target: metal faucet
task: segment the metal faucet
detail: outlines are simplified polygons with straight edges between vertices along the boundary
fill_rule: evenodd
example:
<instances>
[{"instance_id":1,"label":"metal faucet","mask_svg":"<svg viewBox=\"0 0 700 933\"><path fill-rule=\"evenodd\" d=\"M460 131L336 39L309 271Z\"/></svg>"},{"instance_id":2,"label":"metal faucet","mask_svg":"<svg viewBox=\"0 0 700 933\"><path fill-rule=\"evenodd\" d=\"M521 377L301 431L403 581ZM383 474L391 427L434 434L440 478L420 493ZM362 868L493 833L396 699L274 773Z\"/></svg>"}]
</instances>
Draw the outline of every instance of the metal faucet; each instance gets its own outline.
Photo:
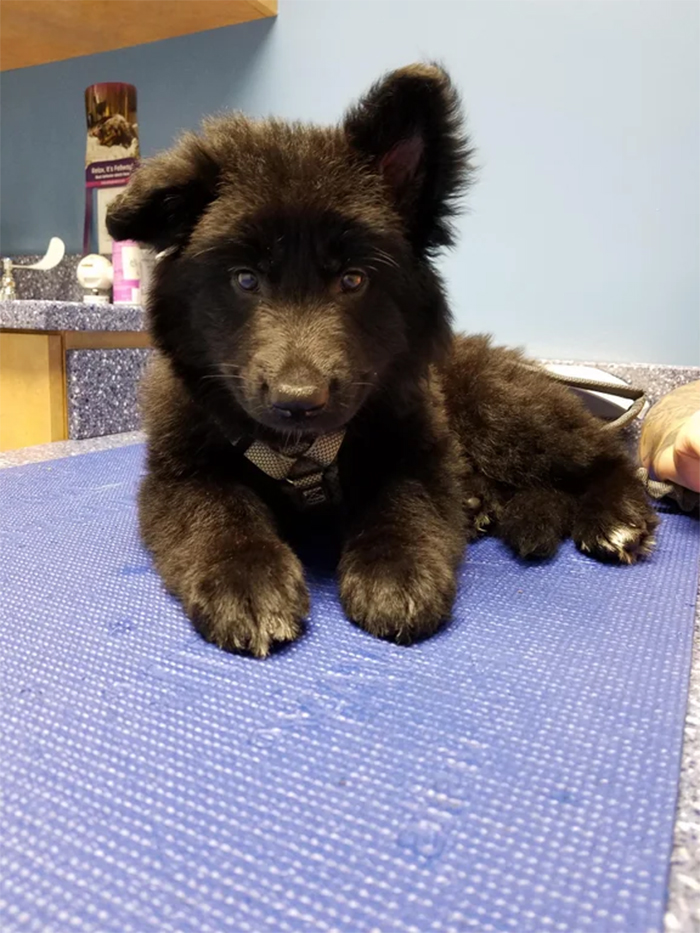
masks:
<instances>
[{"instance_id":1,"label":"metal faucet","mask_svg":"<svg viewBox=\"0 0 700 933\"><path fill-rule=\"evenodd\" d=\"M9 258L2 259L3 269L2 279L0 283L0 300L16 300L16 288L12 272L13 264Z\"/></svg>"},{"instance_id":2,"label":"metal faucet","mask_svg":"<svg viewBox=\"0 0 700 933\"><path fill-rule=\"evenodd\" d=\"M2 279L0 283L0 300L13 300L17 299L16 286L13 275L13 270L50 270L59 264L65 255L65 244L59 237L52 237L45 255L36 263L25 265L15 263L9 258L2 258L3 270Z\"/></svg>"}]
</instances>

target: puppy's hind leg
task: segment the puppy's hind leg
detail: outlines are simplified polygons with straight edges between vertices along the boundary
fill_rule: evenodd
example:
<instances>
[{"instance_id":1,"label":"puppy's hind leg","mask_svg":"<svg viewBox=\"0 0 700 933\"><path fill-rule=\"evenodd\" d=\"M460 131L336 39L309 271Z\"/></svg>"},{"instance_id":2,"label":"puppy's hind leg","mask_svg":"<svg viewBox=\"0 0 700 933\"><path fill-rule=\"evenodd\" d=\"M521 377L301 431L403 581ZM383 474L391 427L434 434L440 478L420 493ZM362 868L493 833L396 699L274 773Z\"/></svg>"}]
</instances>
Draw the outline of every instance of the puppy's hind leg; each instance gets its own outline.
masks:
<instances>
[{"instance_id":1,"label":"puppy's hind leg","mask_svg":"<svg viewBox=\"0 0 700 933\"><path fill-rule=\"evenodd\" d=\"M598 462L587 477L584 491L577 498L572 535L577 546L582 552L600 560L630 564L650 554L655 544L654 531L658 523L658 518L648 500L643 485L636 475L633 465L625 458L607 458Z\"/></svg>"},{"instance_id":2,"label":"puppy's hind leg","mask_svg":"<svg viewBox=\"0 0 700 933\"><path fill-rule=\"evenodd\" d=\"M543 559L554 556L563 540L570 535L574 511L573 501L570 495L547 484L518 489L489 479L482 474L471 472L466 477L463 501L470 541L485 533L490 533L502 539L520 558Z\"/></svg>"},{"instance_id":3,"label":"puppy's hind leg","mask_svg":"<svg viewBox=\"0 0 700 933\"><path fill-rule=\"evenodd\" d=\"M546 559L555 555L561 543L570 533L574 504L571 496L564 492L553 488L542 487L523 489L518 491L510 498L501 510L495 532L519 557L531 559Z\"/></svg>"}]
</instances>

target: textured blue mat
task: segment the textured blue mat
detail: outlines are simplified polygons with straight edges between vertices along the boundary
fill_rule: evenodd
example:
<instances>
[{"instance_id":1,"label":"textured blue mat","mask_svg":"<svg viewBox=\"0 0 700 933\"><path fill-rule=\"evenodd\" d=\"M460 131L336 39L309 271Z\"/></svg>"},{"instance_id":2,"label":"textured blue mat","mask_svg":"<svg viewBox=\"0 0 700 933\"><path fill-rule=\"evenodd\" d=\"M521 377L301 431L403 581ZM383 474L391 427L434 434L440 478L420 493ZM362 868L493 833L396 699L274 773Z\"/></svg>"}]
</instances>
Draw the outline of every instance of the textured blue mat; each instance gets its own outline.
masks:
<instances>
[{"instance_id":1,"label":"textured blue mat","mask_svg":"<svg viewBox=\"0 0 700 933\"><path fill-rule=\"evenodd\" d=\"M665 516L655 557L643 567L617 568L596 565L567 546L552 564L521 567L497 542L486 540L471 548L452 625L437 638L409 650L376 641L344 621L332 583L313 580L314 611L307 634L296 646L262 663L226 655L196 638L175 602L165 595L137 539L134 496L143 450L131 448L0 471L1 743L0 930L11 931L98 931L102 933L268 931L538 931L551 930L637 933L661 929L682 737L699 548L697 522L686 516Z\"/></svg>"}]
</instances>

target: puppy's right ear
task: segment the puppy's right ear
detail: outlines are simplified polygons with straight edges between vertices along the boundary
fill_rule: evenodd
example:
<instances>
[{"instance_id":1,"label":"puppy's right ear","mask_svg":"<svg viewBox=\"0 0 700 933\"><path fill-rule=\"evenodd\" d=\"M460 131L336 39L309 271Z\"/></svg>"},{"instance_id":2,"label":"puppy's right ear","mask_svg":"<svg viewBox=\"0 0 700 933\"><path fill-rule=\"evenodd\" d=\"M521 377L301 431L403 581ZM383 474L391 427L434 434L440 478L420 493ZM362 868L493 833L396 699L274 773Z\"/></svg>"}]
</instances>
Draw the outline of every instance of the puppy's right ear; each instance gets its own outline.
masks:
<instances>
[{"instance_id":1,"label":"puppy's right ear","mask_svg":"<svg viewBox=\"0 0 700 933\"><path fill-rule=\"evenodd\" d=\"M216 196L220 167L204 142L193 134L186 134L173 149L143 162L131 178L124 192L117 197L108 208L106 222L108 233L116 240L133 240L151 246L157 251L185 245L200 216Z\"/></svg>"}]
</instances>

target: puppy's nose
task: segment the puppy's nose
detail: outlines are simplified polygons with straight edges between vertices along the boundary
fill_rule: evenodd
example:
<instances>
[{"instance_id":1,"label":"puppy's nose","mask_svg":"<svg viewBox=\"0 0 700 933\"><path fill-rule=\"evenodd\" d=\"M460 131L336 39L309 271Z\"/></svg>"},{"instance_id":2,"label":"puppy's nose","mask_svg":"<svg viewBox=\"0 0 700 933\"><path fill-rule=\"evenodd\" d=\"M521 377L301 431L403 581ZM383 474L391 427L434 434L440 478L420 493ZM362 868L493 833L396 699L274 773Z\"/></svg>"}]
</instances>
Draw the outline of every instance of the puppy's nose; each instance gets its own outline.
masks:
<instances>
[{"instance_id":1,"label":"puppy's nose","mask_svg":"<svg viewBox=\"0 0 700 933\"><path fill-rule=\"evenodd\" d=\"M320 413L328 403L329 397L329 389L327 384L307 384L281 383L271 392L270 401L273 408L281 415L285 417L300 416L308 417Z\"/></svg>"}]
</instances>

